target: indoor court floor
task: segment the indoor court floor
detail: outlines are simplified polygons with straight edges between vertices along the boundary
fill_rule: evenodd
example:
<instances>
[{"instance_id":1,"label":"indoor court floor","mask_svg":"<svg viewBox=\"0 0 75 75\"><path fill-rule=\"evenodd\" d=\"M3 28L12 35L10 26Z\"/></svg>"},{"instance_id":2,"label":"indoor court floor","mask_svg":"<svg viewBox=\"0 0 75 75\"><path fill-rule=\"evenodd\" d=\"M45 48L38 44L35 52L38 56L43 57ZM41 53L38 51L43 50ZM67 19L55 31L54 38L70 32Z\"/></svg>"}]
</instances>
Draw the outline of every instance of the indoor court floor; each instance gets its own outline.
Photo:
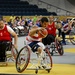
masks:
<instances>
[{"instance_id":1,"label":"indoor court floor","mask_svg":"<svg viewBox=\"0 0 75 75\"><path fill-rule=\"evenodd\" d=\"M62 46L64 47L64 54L65 55L61 56L57 54L54 54L52 57L53 62L53 66L49 74L47 71L43 70L38 70L38 74L37 75L75 75L75 45L69 44L67 45ZM35 71L36 70L25 70L24 72L20 73L18 73L16 69L15 64L13 61L12 63L8 63L8 66L1 66L0 64L0 74L3 74L1 75L5 74L9 75L9 74L13 75L12 74L18 75L16 74L23 75L21 74L26 75L35 75L36 74ZM20 50L24 45L25 37L19 37L18 45L19 49Z\"/></svg>"}]
</instances>

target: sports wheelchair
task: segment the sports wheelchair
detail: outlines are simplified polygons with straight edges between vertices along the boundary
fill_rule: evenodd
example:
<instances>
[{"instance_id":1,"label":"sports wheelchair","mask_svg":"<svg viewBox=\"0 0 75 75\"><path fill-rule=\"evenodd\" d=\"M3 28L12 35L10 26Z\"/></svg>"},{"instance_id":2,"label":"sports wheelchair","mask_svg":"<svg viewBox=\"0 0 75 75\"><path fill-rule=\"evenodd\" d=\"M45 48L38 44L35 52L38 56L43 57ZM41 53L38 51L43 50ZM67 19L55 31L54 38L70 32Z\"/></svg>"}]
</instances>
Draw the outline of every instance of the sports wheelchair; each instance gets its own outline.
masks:
<instances>
[{"instance_id":1,"label":"sports wheelchair","mask_svg":"<svg viewBox=\"0 0 75 75\"><path fill-rule=\"evenodd\" d=\"M12 61L10 60L15 61L18 53L18 51L12 43L13 42L7 41L0 41L0 51L1 49L0 54L0 64L2 65L6 64L4 65L7 65L8 61Z\"/></svg>"},{"instance_id":2,"label":"sports wheelchair","mask_svg":"<svg viewBox=\"0 0 75 75\"><path fill-rule=\"evenodd\" d=\"M65 34L65 38L67 42L69 43L69 42L72 43L73 45L75 45L75 24L72 26L71 30L69 30L69 32ZM62 40L62 36L60 35L61 38ZM60 31L61 31L61 30ZM60 32L61 33L61 32Z\"/></svg>"},{"instance_id":3,"label":"sports wheelchair","mask_svg":"<svg viewBox=\"0 0 75 75\"><path fill-rule=\"evenodd\" d=\"M36 75L38 73L38 70L46 70L49 73L52 68L52 57L51 56L48 49L46 47L45 50L43 51L43 57L41 56L38 57L38 52L36 52L35 53L31 51L31 48L28 45L25 45L19 52L16 59L16 68L19 73L23 72L24 70L35 70ZM42 65L42 62L45 64L45 66ZM28 65L31 65L28 67ZM34 54L34 56L33 55ZM46 67L45 67L46 66Z\"/></svg>"},{"instance_id":4,"label":"sports wheelchair","mask_svg":"<svg viewBox=\"0 0 75 75\"><path fill-rule=\"evenodd\" d=\"M56 38L54 42L51 43L49 51L51 48L51 50L50 54L53 55L55 53L59 53L59 55L63 55L64 53L64 51L63 46L61 41L60 41Z\"/></svg>"},{"instance_id":5,"label":"sports wheelchair","mask_svg":"<svg viewBox=\"0 0 75 75\"><path fill-rule=\"evenodd\" d=\"M28 29L27 31L27 27L19 26L15 26L17 27L13 27L13 29L16 33L18 36L22 36L27 35Z\"/></svg>"},{"instance_id":6,"label":"sports wheelchair","mask_svg":"<svg viewBox=\"0 0 75 75\"><path fill-rule=\"evenodd\" d=\"M74 46L75 44L75 25L73 25L73 26L70 33L69 32L69 37L70 41Z\"/></svg>"}]
</instances>

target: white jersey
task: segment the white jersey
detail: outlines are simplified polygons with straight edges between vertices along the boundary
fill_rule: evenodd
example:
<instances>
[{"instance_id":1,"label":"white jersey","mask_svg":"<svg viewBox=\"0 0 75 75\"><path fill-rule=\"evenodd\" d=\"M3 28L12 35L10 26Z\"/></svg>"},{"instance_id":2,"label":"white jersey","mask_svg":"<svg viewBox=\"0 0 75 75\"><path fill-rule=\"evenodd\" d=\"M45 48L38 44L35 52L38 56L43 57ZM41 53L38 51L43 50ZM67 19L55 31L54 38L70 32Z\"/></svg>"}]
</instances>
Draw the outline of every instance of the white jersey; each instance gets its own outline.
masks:
<instances>
[{"instance_id":1,"label":"white jersey","mask_svg":"<svg viewBox=\"0 0 75 75\"><path fill-rule=\"evenodd\" d=\"M26 35L26 39L27 43L28 44L34 41L41 41L41 38L39 38L38 34L36 34L32 37L28 35L27 37Z\"/></svg>"},{"instance_id":2,"label":"white jersey","mask_svg":"<svg viewBox=\"0 0 75 75\"><path fill-rule=\"evenodd\" d=\"M7 29L10 34L10 32L13 33L14 31L11 27L7 25Z\"/></svg>"},{"instance_id":3,"label":"white jersey","mask_svg":"<svg viewBox=\"0 0 75 75\"><path fill-rule=\"evenodd\" d=\"M45 48L45 47L43 43L41 42L41 38L38 38L38 39L34 37L27 36L25 39L25 44L27 45L34 41L40 41L37 43L41 48L42 46L43 51Z\"/></svg>"}]
</instances>

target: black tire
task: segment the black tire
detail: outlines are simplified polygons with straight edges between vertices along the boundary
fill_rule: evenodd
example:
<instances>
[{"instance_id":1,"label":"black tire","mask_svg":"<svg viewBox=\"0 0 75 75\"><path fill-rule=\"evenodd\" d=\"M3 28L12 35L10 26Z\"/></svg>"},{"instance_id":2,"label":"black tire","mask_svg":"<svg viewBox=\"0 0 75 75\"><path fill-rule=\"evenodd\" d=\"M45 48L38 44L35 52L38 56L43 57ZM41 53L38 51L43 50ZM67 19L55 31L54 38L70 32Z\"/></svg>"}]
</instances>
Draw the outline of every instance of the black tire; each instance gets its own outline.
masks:
<instances>
[{"instance_id":1,"label":"black tire","mask_svg":"<svg viewBox=\"0 0 75 75\"><path fill-rule=\"evenodd\" d=\"M75 32L72 32L72 30L69 34L69 38L71 43L74 45L75 45Z\"/></svg>"},{"instance_id":2,"label":"black tire","mask_svg":"<svg viewBox=\"0 0 75 75\"><path fill-rule=\"evenodd\" d=\"M36 75L38 73L38 69L36 69L35 71Z\"/></svg>"},{"instance_id":3,"label":"black tire","mask_svg":"<svg viewBox=\"0 0 75 75\"><path fill-rule=\"evenodd\" d=\"M30 59L30 50L28 46L26 46L22 48L19 52L16 59L16 68L19 73L23 72L27 67L29 63Z\"/></svg>"},{"instance_id":4,"label":"black tire","mask_svg":"<svg viewBox=\"0 0 75 75\"><path fill-rule=\"evenodd\" d=\"M50 70L51 70L53 65L52 60L51 54L50 53L48 49L48 48L45 49L46 57L46 65L50 67L49 71Z\"/></svg>"},{"instance_id":5,"label":"black tire","mask_svg":"<svg viewBox=\"0 0 75 75\"><path fill-rule=\"evenodd\" d=\"M64 54L63 46L61 42L62 41L55 40L56 46L56 48L59 54L62 55Z\"/></svg>"}]
</instances>

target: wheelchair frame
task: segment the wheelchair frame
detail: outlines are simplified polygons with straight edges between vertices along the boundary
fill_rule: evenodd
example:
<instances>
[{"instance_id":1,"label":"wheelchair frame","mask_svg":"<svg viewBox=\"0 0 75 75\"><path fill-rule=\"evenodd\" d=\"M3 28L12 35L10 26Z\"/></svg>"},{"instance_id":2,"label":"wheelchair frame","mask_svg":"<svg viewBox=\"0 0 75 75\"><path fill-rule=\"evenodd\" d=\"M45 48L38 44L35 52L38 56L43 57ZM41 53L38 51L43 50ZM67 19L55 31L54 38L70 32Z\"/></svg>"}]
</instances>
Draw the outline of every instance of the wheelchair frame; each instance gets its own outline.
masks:
<instances>
[{"instance_id":1,"label":"wheelchair frame","mask_svg":"<svg viewBox=\"0 0 75 75\"><path fill-rule=\"evenodd\" d=\"M7 55L6 59L9 58L8 62L10 60L15 61L18 54L18 51L13 44L12 44L10 48L8 48L10 49L6 51L6 57ZM10 52L12 53L7 53L7 51Z\"/></svg>"},{"instance_id":2,"label":"wheelchair frame","mask_svg":"<svg viewBox=\"0 0 75 75\"><path fill-rule=\"evenodd\" d=\"M74 45L75 45L75 26L73 26L69 35L70 42Z\"/></svg>"},{"instance_id":3,"label":"wheelchair frame","mask_svg":"<svg viewBox=\"0 0 75 75\"><path fill-rule=\"evenodd\" d=\"M32 66L29 67L29 68L27 68L29 63L31 63L31 61L35 60L34 61L37 61L40 64L40 58L38 59L35 58L35 59L32 59L30 57L31 56L31 50L30 47L27 45L22 48L19 52L16 59L16 69L20 73L23 72L24 70L35 70L36 75L38 73L38 70L44 70L45 69L46 71L48 71L48 74L52 68L52 58L49 52L49 50L46 47L44 51L45 51L46 57L45 59L48 57L49 57L49 61L48 60L46 62L48 62L48 64L50 68L48 68L47 69L43 67L38 66L38 64L32 63ZM20 68L21 65L23 65L23 68ZM21 55L23 55L24 56L24 58L21 57ZM23 50L25 50L25 52L22 52ZM24 53L24 55L23 54L21 54L21 52ZM26 53L26 52L28 52ZM27 54L27 56L26 55ZM26 57L28 57L26 58ZM26 59L28 59L26 60ZM37 54L37 53L36 54ZM25 55L25 56L24 56ZM24 63L23 62L24 62ZM50 63L49 63L50 62ZM23 64L22 63L23 63ZM24 64L24 65L23 64ZM34 68L33 68L34 67Z\"/></svg>"},{"instance_id":4,"label":"wheelchair frame","mask_svg":"<svg viewBox=\"0 0 75 75\"><path fill-rule=\"evenodd\" d=\"M75 44L75 26L73 26L69 34L67 35L69 36L64 38L69 40L70 40L70 41L74 46ZM61 37L60 35L61 39L63 38Z\"/></svg>"},{"instance_id":5,"label":"wheelchair frame","mask_svg":"<svg viewBox=\"0 0 75 75\"><path fill-rule=\"evenodd\" d=\"M52 56L54 53L54 52L57 53L59 53L59 55L63 55L64 53L63 45L62 44L60 40L59 42L56 38L54 43L53 41L50 46L50 47L49 51L51 48L52 52L50 52Z\"/></svg>"},{"instance_id":6,"label":"wheelchair frame","mask_svg":"<svg viewBox=\"0 0 75 75\"><path fill-rule=\"evenodd\" d=\"M11 61L15 61L18 53L18 51L12 43L13 42L8 42L9 44L10 45L6 47L5 53L6 57L5 58L5 62L0 62L0 64L8 66L6 65L8 65L8 61L13 60ZM6 42L6 44L7 44L7 43Z\"/></svg>"}]
</instances>

